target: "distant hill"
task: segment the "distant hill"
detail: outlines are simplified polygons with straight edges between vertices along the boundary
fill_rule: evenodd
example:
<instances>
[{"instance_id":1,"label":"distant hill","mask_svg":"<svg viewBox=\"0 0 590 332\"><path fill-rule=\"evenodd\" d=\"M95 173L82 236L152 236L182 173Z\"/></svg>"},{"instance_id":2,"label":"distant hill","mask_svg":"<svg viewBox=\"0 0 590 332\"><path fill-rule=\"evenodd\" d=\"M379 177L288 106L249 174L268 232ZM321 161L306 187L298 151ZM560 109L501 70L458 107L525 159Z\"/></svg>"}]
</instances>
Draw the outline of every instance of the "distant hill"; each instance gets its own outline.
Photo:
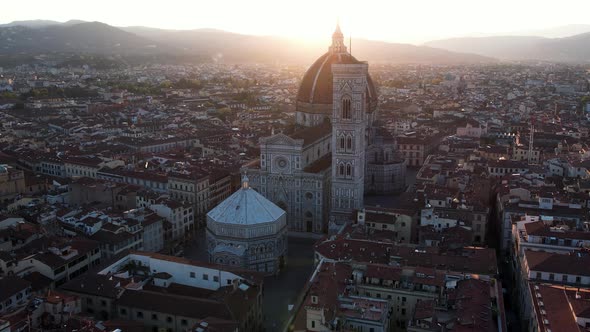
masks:
<instances>
[{"instance_id":1,"label":"distant hill","mask_svg":"<svg viewBox=\"0 0 590 332\"><path fill-rule=\"evenodd\" d=\"M52 25L58 25L63 23L55 21L49 20L27 20L25 21L15 21L5 24L0 24L0 27L12 27L19 26L31 28L37 28L44 27Z\"/></svg>"},{"instance_id":2,"label":"distant hill","mask_svg":"<svg viewBox=\"0 0 590 332\"><path fill-rule=\"evenodd\" d=\"M590 32L590 24L570 24L566 25L548 28L542 29L532 29L515 32L511 33L511 35L528 36L536 36L550 38L562 38L585 33Z\"/></svg>"},{"instance_id":3,"label":"distant hill","mask_svg":"<svg viewBox=\"0 0 590 332\"><path fill-rule=\"evenodd\" d=\"M479 56L469 52L456 52L424 46L417 46L409 44L393 43L365 40L361 39L357 40L353 40L352 45L353 48L352 52L359 60L367 60L373 63L401 63L460 64L488 63L498 61L491 57Z\"/></svg>"},{"instance_id":4,"label":"distant hill","mask_svg":"<svg viewBox=\"0 0 590 332\"><path fill-rule=\"evenodd\" d=\"M427 46L443 49L455 52L467 52L500 59L509 60L537 60L557 62L586 63L590 63L590 32L567 37L559 38L547 38L531 36L512 36L490 37L455 38L433 41L426 43Z\"/></svg>"},{"instance_id":5,"label":"distant hill","mask_svg":"<svg viewBox=\"0 0 590 332\"><path fill-rule=\"evenodd\" d=\"M89 22L71 21L64 23L49 21L21 21L0 27L0 55L45 53L51 52L140 55L151 54L192 55L206 56L211 59L230 62L261 62L280 63L289 62L308 63L327 51L330 42L328 35L325 44L315 43L303 43L291 39L278 37L245 35L212 29L182 30L169 30L140 27L117 28L100 22ZM364 40L353 40L353 53L358 59L381 63L419 63L446 64L495 62L492 58L473 54L459 53L429 47Z\"/></svg>"},{"instance_id":6,"label":"distant hill","mask_svg":"<svg viewBox=\"0 0 590 332\"><path fill-rule=\"evenodd\" d=\"M119 53L155 52L152 50L158 46L152 41L100 22L86 22L82 23L50 25L36 28L21 26L0 27L0 54L28 53L59 52L71 52L104 54Z\"/></svg>"},{"instance_id":7,"label":"distant hill","mask_svg":"<svg viewBox=\"0 0 590 332\"><path fill-rule=\"evenodd\" d=\"M311 42L304 42L287 38L264 36L257 36L245 35L213 29L179 30L169 30L140 27L129 27L121 29L160 43L169 43L188 52L205 54L230 61L253 61L280 62L284 61L309 63L327 51L330 42L328 37L325 43ZM472 54L461 54L427 47L367 40L361 39L353 39L353 53L357 58L375 63L424 63L445 64L494 62L495 60L488 57L479 56Z\"/></svg>"},{"instance_id":8,"label":"distant hill","mask_svg":"<svg viewBox=\"0 0 590 332\"><path fill-rule=\"evenodd\" d=\"M15 21L5 24L0 24L0 27L10 27L19 26L31 28L41 28L53 25L72 25L81 23L85 23L85 21L79 20L70 20L66 22L61 22L49 20L24 20L22 21Z\"/></svg>"}]
</instances>

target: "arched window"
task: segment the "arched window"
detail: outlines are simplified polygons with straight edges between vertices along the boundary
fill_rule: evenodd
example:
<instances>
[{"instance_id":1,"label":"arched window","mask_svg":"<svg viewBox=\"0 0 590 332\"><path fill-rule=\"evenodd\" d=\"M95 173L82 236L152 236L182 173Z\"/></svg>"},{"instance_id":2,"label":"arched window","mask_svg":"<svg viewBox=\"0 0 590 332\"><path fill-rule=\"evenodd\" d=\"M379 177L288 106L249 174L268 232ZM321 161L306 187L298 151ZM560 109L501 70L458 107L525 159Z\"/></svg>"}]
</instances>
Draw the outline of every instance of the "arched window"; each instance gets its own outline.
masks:
<instances>
[{"instance_id":1,"label":"arched window","mask_svg":"<svg viewBox=\"0 0 590 332\"><path fill-rule=\"evenodd\" d=\"M352 166L349 164L347 164L346 169L346 176L350 177L351 175L352 177Z\"/></svg>"},{"instance_id":2,"label":"arched window","mask_svg":"<svg viewBox=\"0 0 590 332\"><path fill-rule=\"evenodd\" d=\"M353 137L349 136L347 138L347 142L346 146L347 145L346 149L348 150L352 150L352 138Z\"/></svg>"},{"instance_id":3,"label":"arched window","mask_svg":"<svg viewBox=\"0 0 590 332\"><path fill-rule=\"evenodd\" d=\"M340 176L344 176L344 166L345 165L341 164L339 166L339 174Z\"/></svg>"},{"instance_id":4,"label":"arched window","mask_svg":"<svg viewBox=\"0 0 590 332\"><path fill-rule=\"evenodd\" d=\"M340 139L340 147L343 151L345 148L345 140L344 136L341 136Z\"/></svg>"},{"instance_id":5,"label":"arched window","mask_svg":"<svg viewBox=\"0 0 590 332\"><path fill-rule=\"evenodd\" d=\"M350 119L352 118L351 109L351 101L349 97L346 97L342 99L342 119Z\"/></svg>"}]
</instances>

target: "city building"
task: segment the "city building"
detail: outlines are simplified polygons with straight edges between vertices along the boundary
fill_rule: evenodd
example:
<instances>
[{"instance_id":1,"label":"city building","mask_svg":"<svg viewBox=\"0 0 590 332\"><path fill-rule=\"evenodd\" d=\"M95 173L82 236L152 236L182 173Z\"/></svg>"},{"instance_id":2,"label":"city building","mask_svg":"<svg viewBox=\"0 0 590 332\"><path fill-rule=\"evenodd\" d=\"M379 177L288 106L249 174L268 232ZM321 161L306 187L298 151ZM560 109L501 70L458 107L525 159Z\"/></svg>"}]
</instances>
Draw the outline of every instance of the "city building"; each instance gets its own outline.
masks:
<instances>
[{"instance_id":1,"label":"city building","mask_svg":"<svg viewBox=\"0 0 590 332\"><path fill-rule=\"evenodd\" d=\"M171 197L192 205L196 221L197 227L200 227L204 226L205 220L205 216L210 206L210 178L208 174L195 172L186 171L183 173L174 173L168 176L168 187Z\"/></svg>"},{"instance_id":2,"label":"city building","mask_svg":"<svg viewBox=\"0 0 590 332\"><path fill-rule=\"evenodd\" d=\"M262 276L250 271L227 269L220 265L198 262L187 259L146 252L132 252L112 261L112 263L93 273L73 280L63 285L60 291L80 297L81 303L81 312L100 320L114 320L135 321L152 330L176 331L187 330L195 326L224 321L235 330L244 331L260 331L262 324L263 314L261 306L262 300Z\"/></svg>"},{"instance_id":3,"label":"city building","mask_svg":"<svg viewBox=\"0 0 590 332\"><path fill-rule=\"evenodd\" d=\"M590 315L588 309L590 309L590 292L586 289L581 289L573 287L530 283L530 300L533 304L531 311L531 318L526 327L530 331L582 331L588 328L590 321Z\"/></svg>"},{"instance_id":4,"label":"city building","mask_svg":"<svg viewBox=\"0 0 590 332\"><path fill-rule=\"evenodd\" d=\"M24 172L11 166L7 165L0 165L0 201L5 202L9 201L13 199L20 194L26 192Z\"/></svg>"},{"instance_id":5,"label":"city building","mask_svg":"<svg viewBox=\"0 0 590 332\"><path fill-rule=\"evenodd\" d=\"M19 277L13 276L8 276L0 278L0 315L17 310L17 308L25 306L32 295L31 286L30 282Z\"/></svg>"},{"instance_id":6,"label":"city building","mask_svg":"<svg viewBox=\"0 0 590 332\"><path fill-rule=\"evenodd\" d=\"M286 265L287 245L287 236L286 212L280 208L250 187L247 177L244 177L241 188L210 211L207 215L207 245L209 256L209 260L213 263L253 270L266 273L278 273Z\"/></svg>"}]
</instances>

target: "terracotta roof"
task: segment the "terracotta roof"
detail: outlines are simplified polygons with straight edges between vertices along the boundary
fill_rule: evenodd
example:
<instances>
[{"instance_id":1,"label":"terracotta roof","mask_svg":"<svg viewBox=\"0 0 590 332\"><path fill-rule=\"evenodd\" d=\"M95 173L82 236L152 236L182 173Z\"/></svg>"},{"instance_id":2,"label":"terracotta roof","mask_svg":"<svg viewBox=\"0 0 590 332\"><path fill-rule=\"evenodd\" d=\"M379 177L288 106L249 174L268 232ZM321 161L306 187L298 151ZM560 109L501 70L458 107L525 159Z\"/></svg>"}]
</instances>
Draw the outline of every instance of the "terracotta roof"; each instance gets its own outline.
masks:
<instances>
[{"instance_id":1,"label":"terracotta roof","mask_svg":"<svg viewBox=\"0 0 590 332\"><path fill-rule=\"evenodd\" d=\"M53 280L47 277L46 277L40 273L35 271L24 276L22 278L32 283L31 284L32 290L35 292L42 291L49 288L50 287Z\"/></svg>"},{"instance_id":2,"label":"terracotta roof","mask_svg":"<svg viewBox=\"0 0 590 332\"><path fill-rule=\"evenodd\" d=\"M224 303L213 300L200 298L196 298L156 292L140 290L126 290L118 300L118 305L134 308L142 309L154 312L165 313L186 317L198 319L203 317L212 316L224 319L232 319L232 314Z\"/></svg>"},{"instance_id":3,"label":"terracotta roof","mask_svg":"<svg viewBox=\"0 0 590 332\"><path fill-rule=\"evenodd\" d=\"M580 327L577 323L569 304L568 297L564 287L556 286L543 285L531 283L530 285L534 309L536 311L537 323L541 332L556 331L580 331Z\"/></svg>"},{"instance_id":4,"label":"terracotta roof","mask_svg":"<svg viewBox=\"0 0 590 332\"><path fill-rule=\"evenodd\" d=\"M464 331L496 331L491 309L490 291L490 287L487 281L472 279L459 281L456 292L455 300L457 319L457 323L453 330L457 332Z\"/></svg>"},{"instance_id":5,"label":"terracotta roof","mask_svg":"<svg viewBox=\"0 0 590 332\"><path fill-rule=\"evenodd\" d=\"M333 154L329 153L324 156L316 160L304 168L304 172L311 173L318 173L330 168L332 161L332 155Z\"/></svg>"},{"instance_id":6,"label":"terracotta roof","mask_svg":"<svg viewBox=\"0 0 590 332\"><path fill-rule=\"evenodd\" d=\"M427 248L419 249L411 247L395 245L390 243L377 242L340 238L332 240L326 240L316 243L315 248L316 252L326 258L339 261L367 262L379 264L396 264L401 266L430 267L440 269L447 269L451 271L475 273L489 275L495 275L497 271L496 255L494 249L468 247L446 252L438 252L441 248Z\"/></svg>"},{"instance_id":7,"label":"terracotta roof","mask_svg":"<svg viewBox=\"0 0 590 332\"><path fill-rule=\"evenodd\" d=\"M586 253L560 254L541 251L524 250L525 257L530 271L538 271L554 273L564 273L581 276L590 276L590 255Z\"/></svg>"},{"instance_id":8,"label":"terracotta roof","mask_svg":"<svg viewBox=\"0 0 590 332\"><path fill-rule=\"evenodd\" d=\"M302 79L297 96L297 102L317 104L333 104L333 85L332 64L358 64L362 63L348 53L337 53L327 52L315 61L307 71ZM367 75L368 90L367 92L373 102L377 102L377 95L375 87L370 75Z\"/></svg>"},{"instance_id":9,"label":"terracotta roof","mask_svg":"<svg viewBox=\"0 0 590 332\"><path fill-rule=\"evenodd\" d=\"M545 225L543 221L527 223L524 226L528 235L540 236L545 237L553 237L563 239L569 239L590 240L590 232L565 230L553 231L552 232L551 227Z\"/></svg>"},{"instance_id":10,"label":"terracotta roof","mask_svg":"<svg viewBox=\"0 0 590 332\"><path fill-rule=\"evenodd\" d=\"M304 146L307 146L321 139L331 135L332 131L332 126L330 122L324 122L321 124L313 127L309 127L299 131L298 131L289 136L294 139L304 139Z\"/></svg>"},{"instance_id":11,"label":"terracotta roof","mask_svg":"<svg viewBox=\"0 0 590 332\"><path fill-rule=\"evenodd\" d=\"M367 269L364 275L369 278L375 278L387 280L401 280L402 274L402 268L393 266L377 264L367 264Z\"/></svg>"},{"instance_id":12,"label":"terracotta roof","mask_svg":"<svg viewBox=\"0 0 590 332\"><path fill-rule=\"evenodd\" d=\"M86 294L104 297L105 298L116 299L124 287L125 280L119 278L102 275L87 273L82 277L74 279L61 286L61 290L82 294Z\"/></svg>"},{"instance_id":13,"label":"terracotta roof","mask_svg":"<svg viewBox=\"0 0 590 332\"><path fill-rule=\"evenodd\" d=\"M0 302L3 302L17 293L31 286L30 282L19 277L13 276L8 276L0 279Z\"/></svg>"}]
</instances>

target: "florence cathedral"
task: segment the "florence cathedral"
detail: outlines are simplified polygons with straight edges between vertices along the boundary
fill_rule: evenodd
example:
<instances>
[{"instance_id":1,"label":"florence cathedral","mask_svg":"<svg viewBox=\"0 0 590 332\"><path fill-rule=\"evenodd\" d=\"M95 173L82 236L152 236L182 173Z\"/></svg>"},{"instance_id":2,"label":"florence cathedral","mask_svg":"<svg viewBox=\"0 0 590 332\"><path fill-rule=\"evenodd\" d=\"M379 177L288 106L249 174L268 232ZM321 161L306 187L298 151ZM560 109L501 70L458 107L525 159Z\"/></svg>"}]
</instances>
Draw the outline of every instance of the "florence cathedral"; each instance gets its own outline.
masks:
<instances>
[{"instance_id":1,"label":"florence cathedral","mask_svg":"<svg viewBox=\"0 0 590 332\"><path fill-rule=\"evenodd\" d=\"M289 135L281 133L260 139L260 158L244 166L240 172L249 178L249 185L286 212L289 231L326 233L331 224L341 224L352 220L354 211L364 208L364 195L379 195L399 192L405 189L406 162L395 154L393 137L378 125L377 114L379 109L377 90L368 72L368 63L358 60L349 53L344 43L343 35L338 25L332 37L332 44L327 52L315 61L303 76L296 99L296 121L301 129Z\"/></svg>"}]
</instances>

